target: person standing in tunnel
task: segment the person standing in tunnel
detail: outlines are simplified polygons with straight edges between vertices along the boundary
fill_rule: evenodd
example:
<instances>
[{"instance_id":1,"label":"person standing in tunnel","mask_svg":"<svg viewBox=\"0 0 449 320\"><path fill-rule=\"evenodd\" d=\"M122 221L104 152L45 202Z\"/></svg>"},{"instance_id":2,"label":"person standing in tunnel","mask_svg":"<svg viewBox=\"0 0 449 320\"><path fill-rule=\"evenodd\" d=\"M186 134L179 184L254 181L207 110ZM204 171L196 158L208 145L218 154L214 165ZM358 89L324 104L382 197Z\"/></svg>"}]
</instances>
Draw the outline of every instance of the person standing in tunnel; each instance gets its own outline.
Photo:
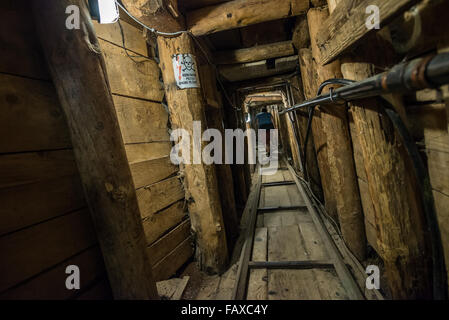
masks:
<instances>
[{"instance_id":1,"label":"person standing in tunnel","mask_svg":"<svg viewBox=\"0 0 449 320\"><path fill-rule=\"evenodd\" d=\"M266 134L266 151L268 156L270 156L270 131L268 131L275 128L274 127L272 116L271 113L267 112L267 108L263 107L261 111L261 112L256 115L256 122L259 130L260 129L264 129L268 130Z\"/></svg>"}]
</instances>

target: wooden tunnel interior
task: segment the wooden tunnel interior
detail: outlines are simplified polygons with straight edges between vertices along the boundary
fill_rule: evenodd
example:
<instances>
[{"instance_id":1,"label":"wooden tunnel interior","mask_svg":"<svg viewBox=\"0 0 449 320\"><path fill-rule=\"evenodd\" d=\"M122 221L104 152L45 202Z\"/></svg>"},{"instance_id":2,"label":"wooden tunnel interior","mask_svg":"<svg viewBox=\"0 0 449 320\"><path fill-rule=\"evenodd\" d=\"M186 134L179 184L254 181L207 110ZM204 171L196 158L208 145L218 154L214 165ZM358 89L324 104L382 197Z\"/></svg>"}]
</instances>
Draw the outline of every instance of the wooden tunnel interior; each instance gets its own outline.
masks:
<instances>
[{"instance_id":1,"label":"wooden tunnel interior","mask_svg":"<svg viewBox=\"0 0 449 320\"><path fill-rule=\"evenodd\" d=\"M213 297L231 297L217 291L218 281L230 281L229 270L236 272L248 221L248 213L257 184L258 166L247 161L241 164L227 163L223 157L221 164L173 164L171 151L177 140L170 135L179 128L194 136L196 121L200 121L200 129L234 130L257 129L256 114L266 107L278 132L280 163L288 177L281 175L281 181L305 180L316 207L334 222L347 249L363 270L370 265L380 266L380 295L386 299L426 299L447 298L447 274L449 270L449 85L384 95L405 125L425 169L434 208L436 231L428 226L422 192L423 183L415 173L414 164L401 135L390 120L380 99L375 97L342 104L317 106L311 119L307 108L280 114L282 110L315 97L321 83L329 79L340 78L360 81L390 69L403 61L449 52L449 0L121 0L118 22L103 25L92 19L85 0L2 0L0 6L0 294L1 299L160 299L160 283L187 275L199 283L188 284L183 299L198 298L198 290L215 286ZM194 58L199 85L185 89L178 87L173 65L173 55L189 54ZM66 289L67 265L77 265L81 273L80 290ZM67 29L67 6L79 7L79 28ZM367 6L379 7L379 28L367 28ZM283 188L292 207L300 196L293 185ZM279 182L262 177L261 184ZM245 140L244 159L250 158ZM139 23L159 31L153 33Z\"/></svg>"}]
</instances>

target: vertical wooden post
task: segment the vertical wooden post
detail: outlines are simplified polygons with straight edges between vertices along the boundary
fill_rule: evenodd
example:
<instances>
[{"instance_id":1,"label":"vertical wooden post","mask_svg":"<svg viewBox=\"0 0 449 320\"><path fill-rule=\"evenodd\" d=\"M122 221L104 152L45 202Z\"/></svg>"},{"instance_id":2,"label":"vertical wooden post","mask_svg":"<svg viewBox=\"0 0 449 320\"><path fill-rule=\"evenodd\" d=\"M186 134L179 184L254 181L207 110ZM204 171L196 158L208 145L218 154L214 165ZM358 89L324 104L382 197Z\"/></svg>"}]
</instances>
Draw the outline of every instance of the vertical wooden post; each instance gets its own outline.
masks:
<instances>
[{"instance_id":1,"label":"vertical wooden post","mask_svg":"<svg viewBox=\"0 0 449 320\"><path fill-rule=\"evenodd\" d=\"M225 163L225 144L222 149L223 155L222 164L215 164L221 203L228 247L230 253L239 234L239 220L236 208L234 192L234 184L230 165ZM211 98L218 104L215 106L207 106L206 112L207 128L214 128L220 131L223 138L225 133L223 118L223 105L221 97L216 86L216 78L215 71L211 65L202 65L200 68L201 80L204 86L208 83L207 87L206 98Z\"/></svg>"},{"instance_id":2,"label":"vertical wooden post","mask_svg":"<svg viewBox=\"0 0 449 320\"><path fill-rule=\"evenodd\" d=\"M197 257L201 269L211 273L219 273L225 270L228 259L228 254L225 231L215 170L214 165L194 164L191 158L191 164L185 164L184 168L185 174L186 189L189 195L189 211L193 229L195 233L197 242ZM176 37L158 37L157 41L159 49L160 61L170 115L172 123L175 127L186 130L193 139L193 121L201 121L201 134L206 129L205 106L203 101L201 88L178 89L175 79L172 60L172 54L196 54L193 41L188 34L184 33ZM201 141L201 151L205 143ZM191 143L191 151L193 151L193 143Z\"/></svg>"},{"instance_id":3,"label":"vertical wooden post","mask_svg":"<svg viewBox=\"0 0 449 320\"><path fill-rule=\"evenodd\" d=\"M426 250L425 229L422 207L419 201L420 197L416 189L416 182L414 178L400 137L383 111L379 101L375 99L368 99L351 103L351 110L356 128L358 132L367 176L370 195L374 206L379 254L384 259L388 282L393 298L398 299L407 299L430 298L429 251ZM376 54L375 38L371 40L369 48L357 50L357 56L347 56L343 58L342 71L345 78L356 80L362 80L375 74L373 65L369 63L371 54Z\"/></svg>"},{"instance_id":4,"label":"vertical wooden post","mask_svg":"<svg viewBox=\"0 0 449 320\"><path fill-rule=\"evenodd\" d=\"M384 112L379 101L375 99L366 99L349 104L361 147L370 196L374 207L379 253L384 261L389 288L394 299L407 299L430 298L429 254L426 248L426 242L424 233L426 228L423 223L423 214L415 181L404 149L400 137ZM366 42L358 47L355 54L346 54L341 61L341 71L345 78L359 81L374 75L375 71L374 63L378 65L384 65L388 50L388 45L373 34ZM342 0L328 0L330 14ZM384 53L379 58L379 52Z\"/></svg>"},{"instance_id":5,"label":"vertical wooden post","mask_svg":"<svg viewBox=\"0 0 449 320\"><path fill-rule=\"evenodd\" d=\"M233 164L230 166L233 174L233 179L235 187L235 191L234 195L237 202L237 206L238 214L241 215L245 206L248 196L246 182L244 178L244 166L237 164ZM224 115L229 129L235 129L239 128L239 114L241 111L234 109L226 103L224 106ZM236 94L233 94L232 99L236 106L242 107L244 105L239 105L237 102ZM235 147L234 149L234 155L235 153ZM225 102L226 100L221 99Z\"/></svg>"},{"instance_id":6,"label":"vertical wooden post","mask_svg":"<svg viewBox=\"0 0 449 320\"><path fill-rule=\"evenodd\" d=\"M291 115L287 113L280 116L280 120L281 124L286 130L283 136L281 134L281 141L285 144L284 148L284 152L288 153L290 151L292 158L295 169L300 170L301 166L300 159L300 153L299 146L296 141L294 127L294 123L290 119ZM286 91L282 93L282 99L284 104L284 108L292 107L288 103L287 94L289 93Z\"/></svg>"},{"instance_id":7,"label":"vertical wooden post","mask_svg":"<svg viewBox=\"0 0 449 320\"><path fill-rule=\"evenodd\" d=\"M316 154L324 197L326 212L336 221L338 221L337 211L334 193L330 175L330 167L328 158L326 133L324 131L322 123L321 112L318 107L316 108L312 122L312 131ZM299 50L299 59L302 79L305 96L308 99L315 97L318 89L315 61L313 61L311 49L304 48ZM311 139L312 135L308 138Z\"/></svg>"},{"instance_id":8,"label":"vertical wooden post","mask_svg":"<svg viewBox=\"0 0 449 320\"><path fill-rule=\"evenodd\" d=\"M158 295L146 249L145 239L135 191L112 99L102 55L99 50L89 13L84 0L76 0L42 1L34 0L33 6L38 31L55 87L70 130L74 151L86 198L97 233L114 297L118 299L157 299ZM65 23L67 17L66 8L71 5L77 5L80 9L80 21L81 29L70 30L66 28Z\"/></svg>"},{"instance_id":9,"label":"vertical wooden post","mask_svg":"<svg viewBox=\"0 0 449 320\"><path fill-rule=\"evenodd\" d=\"M322 109L321 115L324 131L326 132L328 155L332 184L334 191L340 225L343 237L348 246L358 259L363 260L365 256L366 244L366 239L364 221L355 167L347 117L345 106L337 105L332 105ZM322 22L328 17L328 12L327 8L321 9L316 8L308 11L308 17L309 31L313 58L318 62L319 56L319 51L316 42L316 37ZM317 65L318 84L332 78L341 78L340 62L336 61L325 66Z\"/></svg>"},{"instance_id":10,"label":"vertical wooden post","mask_svg":"<svg viewBox=\"0 0 449 320\"><path fill-rule=\"evenodd\" d=\"M311 130L310 134L306 152L306 168L311 186L312 190L316 196L323 200L323 194L321 186L321 180L316 154L313 136L313 132ZM295 103L299 103L304 100L303 87L301 79L295 76L290 81L292 93L293 98ZM301 115L298 110L296 113L296 126L298 131L299 137L301 143L301 147L304 148L307 126L308 118ZM307 110L302 110L303 113L307 113ZM307 33L308 35L308 28Z\"/></svg>"}]
</instances>

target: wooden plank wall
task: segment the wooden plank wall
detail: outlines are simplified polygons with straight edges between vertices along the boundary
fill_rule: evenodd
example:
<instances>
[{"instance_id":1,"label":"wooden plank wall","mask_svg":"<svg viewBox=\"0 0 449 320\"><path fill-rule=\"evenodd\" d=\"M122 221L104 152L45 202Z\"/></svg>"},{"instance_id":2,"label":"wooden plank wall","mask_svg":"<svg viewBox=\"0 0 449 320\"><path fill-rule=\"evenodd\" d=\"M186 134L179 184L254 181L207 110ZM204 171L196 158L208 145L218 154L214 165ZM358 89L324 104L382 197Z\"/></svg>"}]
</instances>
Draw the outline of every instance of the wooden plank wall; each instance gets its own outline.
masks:
<instances>
[{"instance_id":1,"label":"wooden plank wall","mask_svg":"<svg viewBox=\"0 0 449 320\"><path fill-rule=\"evenodd\" d=\"M188 217L183 186L178 176L179 167L172 164L169 156L172 145L169 135L169 114L162 104L164 93L163 86L160 80L160 70L158 65L149 53L146 41L141 30L121 19L123 38L119 23L103 25L95 23L95 27L105 59L114 102L135 186L149 253L156 281L165 280L174 274L193 254L192 237L190 233L190 221ZM126 52L122 44L125 43Z\"/></svg>"},{"instance_id":2,"label":"wooden plank wall","mask_svg":"<svg viewBox=\"0 0 449 320\"><path fill-rule=\"evenodd\" d=\"M0 104L1 108L0 129L0 299L107 299L112 297L100 249L85 201L79 175L74 158L68 129L36 35L28 0L8 1L0 3ZM72 263L80 268L81 290L66 290L66 267Z\"/></svg>"}]
</instances>

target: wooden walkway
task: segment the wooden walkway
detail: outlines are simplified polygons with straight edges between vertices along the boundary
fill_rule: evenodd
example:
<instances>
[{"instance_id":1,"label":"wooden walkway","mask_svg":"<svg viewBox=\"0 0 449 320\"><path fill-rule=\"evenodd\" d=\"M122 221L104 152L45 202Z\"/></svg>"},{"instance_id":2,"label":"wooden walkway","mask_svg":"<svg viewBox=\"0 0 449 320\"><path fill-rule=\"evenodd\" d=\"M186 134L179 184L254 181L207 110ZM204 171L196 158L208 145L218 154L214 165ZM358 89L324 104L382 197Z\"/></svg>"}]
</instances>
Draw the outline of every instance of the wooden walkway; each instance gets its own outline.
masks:
<instances>
[{"instance_id":1,"label":"wooden walkway","mask_svg":"<svg viewBox=\"0 0 449 320\"><path fill-rule=\"evenodd\" d=\"M197 299L298 300L343 300L364 298L346 266L343 262L339 253L308 198L304 199L305 194L292 170L282 163L277 172L272 175L263 175L257 178L242 219L243 228L241 238L241 250L238 250L238 261L234 258L232 266L223 276L206 277Z\"/></svg>"},{"instance_id":2,"label":"wooden walkway","mask_svg":"<svg viewBox=\"0 0 449 320\"><path fill-rule=\"evenodd\" d=\"M302 206L304 207L291 210L276 210L258 213L251 261L298 261L329 260L330 257L307 209L306 205L295 184L275 186L262 186L258 208L286 207L290 206L295 207ZM246 299L253 300L276 299L316 299L320 300L339 299L348 299L347 294L334 270L330 269L307 269L303 270L281 269L250 269ZM288 170L284 169L271 176L262 176L262 183L294 181Z\"/></svg>"}]
</instances>

